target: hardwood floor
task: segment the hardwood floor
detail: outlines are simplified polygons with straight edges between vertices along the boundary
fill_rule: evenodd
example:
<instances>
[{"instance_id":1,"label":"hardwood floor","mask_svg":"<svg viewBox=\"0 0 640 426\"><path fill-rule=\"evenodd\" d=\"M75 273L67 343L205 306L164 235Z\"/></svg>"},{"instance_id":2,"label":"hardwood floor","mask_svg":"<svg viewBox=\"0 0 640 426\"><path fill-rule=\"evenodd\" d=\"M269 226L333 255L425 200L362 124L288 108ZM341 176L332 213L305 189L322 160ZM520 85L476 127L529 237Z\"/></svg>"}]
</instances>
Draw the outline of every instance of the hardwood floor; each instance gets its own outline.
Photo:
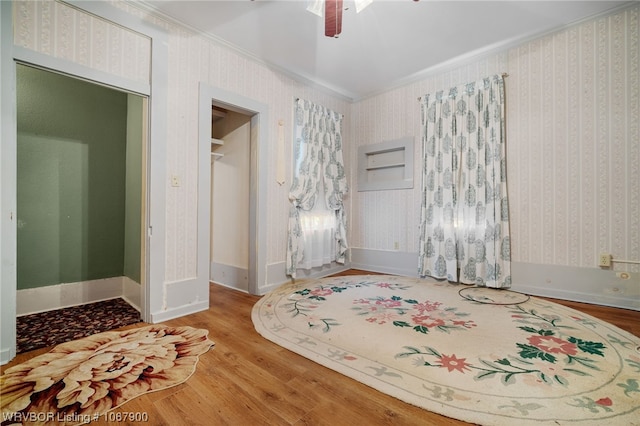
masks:
<instances>
[{"instance_id":1,"label":"hardwood floor","mask_svg":"<svg viewBox=\"0 0 640 426\"><path fill-rule=\"evenodd\" d=\"M208 329L210 337L216 344L209 352L201 356L195 374L184 383L176 387L140 396L114 411L121 412L147 413L150 425L386 425L464 425L468 423L444 417L399 401L283 348L263 338L255 331L250 316L252 307L260 298L216 285L210 285L210 308L206 311L166 322L170 326L189 326ZM554 300L614 324L640 337L640 312ZM14 361L2 367L1 372L11 366L48 351L48 348L19 355ZM352 270L340 275L372 274L364 271ZM98 424L134 424L102 421Z\"/></svg>"}]
</instances>

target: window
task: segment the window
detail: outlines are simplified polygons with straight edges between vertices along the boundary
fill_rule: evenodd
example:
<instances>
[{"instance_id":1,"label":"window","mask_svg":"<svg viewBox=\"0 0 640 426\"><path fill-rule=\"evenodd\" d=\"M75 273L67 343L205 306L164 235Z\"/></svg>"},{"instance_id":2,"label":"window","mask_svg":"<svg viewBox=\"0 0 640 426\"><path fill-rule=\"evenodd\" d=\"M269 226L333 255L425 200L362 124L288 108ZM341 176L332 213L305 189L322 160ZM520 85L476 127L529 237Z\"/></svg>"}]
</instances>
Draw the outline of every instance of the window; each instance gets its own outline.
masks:
<instances>
[{"instance_id":1,"label":"window","mask_svg":"<svg viewBox=\"0 0 640 426\"><path fill-rule=\"evenodd\" d=\"M294 161L293 179L289 195L292 205L289 218L289 238L287 252L287 273L295 278L295 271L299 268L308 269L333 262L344 263L347 248L345 216L342 199L347 190L342 153L341 125L342 115L308 101L298 99L295 106L296 124L294 146Z\"/></svg>"}]
</instances>

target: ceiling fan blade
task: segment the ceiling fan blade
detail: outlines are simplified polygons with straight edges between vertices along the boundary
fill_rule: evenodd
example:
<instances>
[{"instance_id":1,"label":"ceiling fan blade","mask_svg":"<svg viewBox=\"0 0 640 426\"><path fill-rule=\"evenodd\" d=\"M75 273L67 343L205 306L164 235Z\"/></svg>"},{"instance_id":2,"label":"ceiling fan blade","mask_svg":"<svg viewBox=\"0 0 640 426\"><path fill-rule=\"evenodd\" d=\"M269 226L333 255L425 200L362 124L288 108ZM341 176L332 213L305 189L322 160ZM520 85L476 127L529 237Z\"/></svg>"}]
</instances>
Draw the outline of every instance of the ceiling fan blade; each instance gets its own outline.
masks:
<instances>
[{"instance_id":1,"label":"ceiling fan blade","mask_svg":"<svg viewBox=\"0 0 640 426\"><path fill-rule=\"evenodd\" d=\"M342 20L343 0L325 0L325 36L332 37L337 37L341 33L342 25Z\"/></svg>"},{"instance_id":2,"label":"ceiling fan blade","mask_svg":"<svg viewBox=\"0 0 640 426\"><path fill-rule=\"evenodd\" d=\"M314 0L307 6L306 10L320 17L323 17L324 4L324 0Z\"/></svg>"},{"instance_id":3,"label":"ceiling fan blade","mask_svg":"<svg viewBox=\"0 0 640 426\"><path fill-rule=\"evenodd\" d=\"M356 0L354 1L356 12L356 13L360 13L363 10L373 2L373 0Z\"/></svg>"}]
</instances>

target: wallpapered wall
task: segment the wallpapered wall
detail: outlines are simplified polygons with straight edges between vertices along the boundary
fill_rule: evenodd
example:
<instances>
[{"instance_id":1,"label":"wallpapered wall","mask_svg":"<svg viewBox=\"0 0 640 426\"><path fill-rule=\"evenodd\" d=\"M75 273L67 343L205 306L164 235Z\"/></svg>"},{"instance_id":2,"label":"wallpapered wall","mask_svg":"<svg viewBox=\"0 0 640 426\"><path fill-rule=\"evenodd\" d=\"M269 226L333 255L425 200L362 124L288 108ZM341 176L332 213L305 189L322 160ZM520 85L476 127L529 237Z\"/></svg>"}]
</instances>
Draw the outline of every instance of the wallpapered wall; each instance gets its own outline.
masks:
<instances>
[{"instance_id":1,"label":"wallpapered wall","mask_svg":"<svg viewBox=\"0 0 640 426\"><path fill-rule=\"evenodd\" d=\"M352 104L328 91L298 81L258 61L253 60L164 18L156 17L130 3L116 2L112 5L164 28L169 33L167 175L180 174L182 187L170 188L167 176L165 281L170 282L196 276L197 151L198 87L199 81L260 101L269 107L268 141L269 164L276 164L277 121L284 120L286 129L292 127L292 106L295 96L309 99L345 114L344 140L349 144L344 155L351 178L351 194L347 197L351 247L394 251L396 241L401 252L417 252L417 227L419 219L419 182L417 166L414 190L357 192L355 159L358 146L413 135L417 159L420 153L419 96L494 73L509 72L506 85L508 104L508 168L511 199L513 260L520 262L594 267L599 251L608 251L620 258L640 259L640 200L637 183L640 179L638 56L638 18L640 7L634 6L612 16L594 19L505 51L471 60L416 82ZM17 2L15 43L22 46L133 79L148 81L149 54L148 40L58 3ZM275 167L270 167L267 185L268 197L267 263L279 263L285 260L289 181L280 187L275 181ZM286 134L287 158L291 158L291 133Z\"/></svg>"},{"instance_id":2,"label":"wallpapered wall","mask_svg":"<svg viewBox=\"0 0 640 426\"><path fill-rule=\"evenodd\" d=\"M268 136L269 146L263 148L269 153L268 164L276 164L276 144L278 120L283 120L285 128L292 129L293 103L295 97L309 99L346 115L344 137L348 140L349 119L348 114L350 103L325 89L301 83L263 63L249 59L215 41L200 35L165 18L155 16L131 3L114 1L112 5L137 17L145 19L168 32L168 98L167 147L166 254L165 283L196 277L197 244L198 84L202 82L267 104L269 113ZM138 81L148 81L150 55L149 42L146 38L86 14L62 3L47 0L42 2L15 2L14 13L14 43L20 46ZM275 180L275 167L270 167L267 185L268 208L267 217L267 263L284 262L286 251L286 237L289 208L288 193L289 181L280 187ZM170 187L169 177L173 174L181 176L181 186L177 188ZM286 157L291 158L291 133L285 133Z\"/></svg>"},{"instance_id":3,"label":"wallpapered wall","mask_svg":"<svg viewBox=\"0 0 640 426\"><path fill-rule=\"evenodd\" d=\"M475 80L489 74L506 72L508 177L511 219L512 257L514 261L538 264L596 267L598 252L609 252L619 259L640 260L640 134L638 120L640 115L639 18L640 6L633 6L613 15L589 20L496 54L475 60L417 82L356 103L351 109L352 137L351 153L354 157L358 146L413 135L416 141L416 154L420 154L419 96L438 90ZM400 251L418 252L419 184L412 190L361 192L355 195L352 207L351 246L369 249L392 250L397 241ZM637 271L638 267L618 264L615 269ZM357 170L351 166L350 170L354 183Z\"/></svg>"},{"instance_id":4,"label":"wallpapered wall","mask_svg":"<svg viewBox=\"0 0 640 426\"><path fill-rule=\"evenodd\" d=\"M510 165L515 244L514 258L535 263L581 266L595 266L599 252L613 252L614 258L640 260L640 137L639 124L640 110L639 27L638 22L640 6L621 13L589 22L509 51L509 71L513 76L509 110L510 115L509 132L513 142L510 154Z\"/></svg>"},{"instance_id":5,"label":"wallpapered wall","mask_svg":"<svg viewBox=\"0 0 640 426\"><path fill-rule=\"evenodd\" d=\"M44 1L14 1L14 43L19 46L105 72L139 82L148 82L150 73L151 48L149 39L141 34L126 29L62 3L48 0Z\"/></svg>"},{"instance_id":6,"label":"wallpapered wall","mask_svg":"<svg viewBox=\"0 0 640 426\"><path fill-rule=\"evenodd\" d=\"M278 120L283 120L285 128L293 129L293 102L295 97L309 99L346 115L350 104L326 91L300 83L260 62L253 61L212 40L197 35L189 30L167 21L150 18L169 32L168 97L169 110L167 160L167 174L179 174L182 178L182 187L167 190L166 263L165 281L170 282L196 276L197 227L197 190L198 122L198 85L200 81L255 100L268 106L269 122L267 128L260 130L268 132L268 146L260 148L267 150L269 167L267 182L267 264L283 262L286 255L286 240L289 209L288 192L290 181L281 186L276 183L275 175L277 130ZM285 132L286 158L291 158L292 133ZM144 13L130 9L131 13Z\"/></svg>"}]
</instances>

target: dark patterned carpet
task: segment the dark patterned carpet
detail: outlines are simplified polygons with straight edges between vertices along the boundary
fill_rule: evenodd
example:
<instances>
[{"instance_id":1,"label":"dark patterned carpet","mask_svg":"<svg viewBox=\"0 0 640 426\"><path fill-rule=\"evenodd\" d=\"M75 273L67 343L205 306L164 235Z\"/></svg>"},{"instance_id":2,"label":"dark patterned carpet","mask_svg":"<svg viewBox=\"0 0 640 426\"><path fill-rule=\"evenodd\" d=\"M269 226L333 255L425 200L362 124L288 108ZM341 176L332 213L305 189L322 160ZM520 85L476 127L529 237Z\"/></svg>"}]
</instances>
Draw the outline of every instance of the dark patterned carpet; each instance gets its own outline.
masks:
<instances>
[{"instance_id":1,"label":"dark patterned carpet","mask_svg":"<svg viewBox=\"0 0 640 426\"><path fill-rule=\"evenodd\" d=\"M140 322L140 313L123 299L119 298L40 313L17 317L17 354L49 346L55 345L124 326Z\"/></svg>"}]
</instances>

